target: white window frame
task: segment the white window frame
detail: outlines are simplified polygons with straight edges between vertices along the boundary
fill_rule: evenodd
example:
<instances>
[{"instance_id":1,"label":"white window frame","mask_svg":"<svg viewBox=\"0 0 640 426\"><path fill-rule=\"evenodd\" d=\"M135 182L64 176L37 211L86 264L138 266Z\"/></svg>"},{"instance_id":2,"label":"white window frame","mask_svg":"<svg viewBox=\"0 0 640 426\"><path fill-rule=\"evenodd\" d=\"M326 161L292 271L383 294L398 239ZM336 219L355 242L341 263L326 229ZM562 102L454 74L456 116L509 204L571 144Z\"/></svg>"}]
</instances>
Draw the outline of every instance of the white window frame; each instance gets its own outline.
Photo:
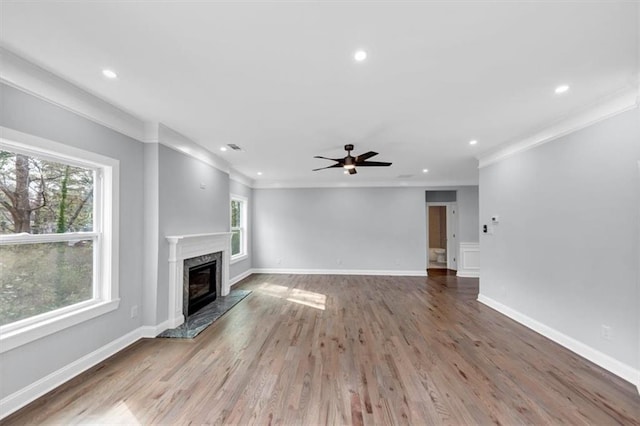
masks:
<instances>
[{"instance_id":1,"label":"white window frame","mask_svg":"<svg viewBox=\"0 0 640 426\"><path fill-rule=\"evenodd\" d=\"M59 234L22 234L0 235L0 244L60 242L78 240L92 240L94 249L93 287L93 298L82 302L20 320L0 327L0 354L117 309L119 305L119 168L119 161L114 159L67 145L0 126L0 148L45 159L95 170L94 193L94 228L92 232L82 232Z\"/></svg>"},{"instance_id":2,"label":"white window frame","mask_svg":"<svg viewBox=\"0 0 640 426\"><path fill-rule=\"evenodd\" d=\"M230 211L230 231L239 230L240 232L240 253L235 255L231 255L230 260L231 264L244 260L248 258L247 245L248 238L247 237L247 217L249 205L248 198L239 195L231 194L230 197L229 207ZM241 203L240 226L235 228L231 226L232 216L232 209L231 205L233 201L237 201Z\"/></svg>"}]
</instances>

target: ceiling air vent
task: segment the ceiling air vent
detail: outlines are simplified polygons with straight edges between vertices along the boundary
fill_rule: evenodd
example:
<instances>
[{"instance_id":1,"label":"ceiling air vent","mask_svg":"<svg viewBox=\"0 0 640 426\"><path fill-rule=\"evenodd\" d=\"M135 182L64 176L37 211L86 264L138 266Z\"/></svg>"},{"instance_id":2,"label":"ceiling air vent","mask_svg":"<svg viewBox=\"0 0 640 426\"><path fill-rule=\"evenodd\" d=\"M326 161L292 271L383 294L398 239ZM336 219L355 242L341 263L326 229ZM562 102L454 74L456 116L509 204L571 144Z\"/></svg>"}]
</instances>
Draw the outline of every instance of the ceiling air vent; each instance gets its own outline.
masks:
<instances>
[{"instance_id":1,"label":"ceiling air vent","mask_svg":"<svg viewBox=\"0 0 640 426\"><path fill-rule=\"evenodd\" d=\"M236 151L240 151L242 150L238 145L234 144L228 144L228 148L229 147L234 150Z\"/></svg>"}]
</instances>

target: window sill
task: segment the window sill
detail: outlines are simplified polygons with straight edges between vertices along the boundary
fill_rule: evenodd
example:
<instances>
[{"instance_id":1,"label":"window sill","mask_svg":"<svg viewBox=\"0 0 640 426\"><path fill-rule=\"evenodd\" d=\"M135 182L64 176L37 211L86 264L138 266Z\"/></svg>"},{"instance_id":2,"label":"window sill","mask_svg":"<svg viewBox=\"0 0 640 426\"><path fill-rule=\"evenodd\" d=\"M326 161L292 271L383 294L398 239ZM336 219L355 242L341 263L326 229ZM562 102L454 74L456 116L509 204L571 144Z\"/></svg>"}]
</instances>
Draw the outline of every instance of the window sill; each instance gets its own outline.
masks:
<instances>
[{"instance_id":1,"label":"window sill","mask_svg":"<svg viewBox=\"0 0 640 426\"><path fill-rule=\"evenodd\" d=\"M230 260L230 264L234 264L247 259L250 257L246 254L244 254L240 255L232 256Z\"/></svg>"},{"instance_id":2,"label":"window sill","mask_svg":"<svg viewBox=\"0 0 640 426\"><path fill-rule=\"evenodd\" d=\"M4 332L0 326L0 353L6 352L18 347L60 331L117 309L119 305L119 299L115 299L110 301L98 301L71 311L67 312L29 324L19 328Z\"/></svg>"}]
</instances>

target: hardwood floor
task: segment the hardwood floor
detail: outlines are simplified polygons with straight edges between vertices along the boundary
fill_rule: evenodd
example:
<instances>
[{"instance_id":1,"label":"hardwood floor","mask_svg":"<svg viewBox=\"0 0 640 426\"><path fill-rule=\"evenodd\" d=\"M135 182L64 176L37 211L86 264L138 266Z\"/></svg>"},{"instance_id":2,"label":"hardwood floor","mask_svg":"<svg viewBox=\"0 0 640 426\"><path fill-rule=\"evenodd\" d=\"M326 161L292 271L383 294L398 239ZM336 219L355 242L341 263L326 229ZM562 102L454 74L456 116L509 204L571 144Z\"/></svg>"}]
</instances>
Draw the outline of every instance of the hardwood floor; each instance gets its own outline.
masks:
<instances>
[{"instance_id":1,"label":"hardwood floor","mask_svg":"<svg viewBox=\"0 0 640 426\"><path fill-rule=\"evenodd\" d=\"M2 421L2 425L99 423L106 424L204 424L457 424L640 424L640 398L632 385L475 301L478 280L457 278L444 272L427 278L403 277L253 275L237 286L254 292L194 340L148 339L142 340Z\"/></svg>"}]
</instances>

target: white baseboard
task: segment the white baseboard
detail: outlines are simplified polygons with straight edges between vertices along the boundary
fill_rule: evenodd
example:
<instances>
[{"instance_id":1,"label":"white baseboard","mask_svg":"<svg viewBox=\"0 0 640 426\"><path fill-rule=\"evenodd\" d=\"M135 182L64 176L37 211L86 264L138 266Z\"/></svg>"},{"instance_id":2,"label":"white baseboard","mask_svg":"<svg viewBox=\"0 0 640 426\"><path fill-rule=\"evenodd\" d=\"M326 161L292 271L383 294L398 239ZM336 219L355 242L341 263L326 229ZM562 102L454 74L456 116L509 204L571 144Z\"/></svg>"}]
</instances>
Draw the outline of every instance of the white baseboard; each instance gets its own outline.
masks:
<instances>
[{"instance_id":1,"label":"white baseboard","mask_svg":"<svg viewBox=\"0 0 640 426\"><path fill-rule=\"evenodd\" d=\"M154 338L161 333L171 327L170 321L166 321L156 326L142 326L94 351L22 389L0 400L0 420L54 389L134 343L142 338Z\"/></svg>"},{"instance_id":2,"label":"white baseboard","mask_svg":"<svg viewBox=\"0 0 640 426\"><path fill-rule=\"evenodd\" d=\"M291 269L269 268L255 268L250 271L257 274L290 274L313 275L359 275L382 276L414 276L427 277L427 271L426 270L341 270L319 269Z\"/></svg>"},{"instance_id":3,"label":"white baseboard","mask_svg":"<svg viewBox=\"0 0 640 426\"><path fill-rule=\"evenodd\" d=\"M544 324L484 295L480 294L477 299L478 301L555 342L625 380L635 385L640 393L640 371L611 357Z\"/></svg>"},{"instance_id":4,"label":"white baseboard","mask_svg":"<svg viewBox=\"0 0 640 426\"><path fill-rule=\"evenodd\" d=\"M466 271L458 270L456 274L457 277L472 278L479 278L480 276L480 272L478 271Z\"/></svg>"},{"instance_id":5,"label":"white baseboard","mask_svg":"<svg viewBox=\"0 0 640 426\"><path fill-rule=\"evenodd\" d=\"M170 320L167 320L155 326L143 326L138 329L140 333L141 338L155 338L164 331L173 328L175 328L172 324Z\"/></svg>"},{"instance_id":6,"label":"white baseboard","mask_svg":"<svg viewBox=\"0 0 640 426\"><path fill-rule=\"evenodd\" d=\"M234 277L229 279L230 286L232 286L236 284L252 274L253 273L253 269L248 269L248 270Z\"/></svg>"},{"instance_id":7,"label":"white baseboard","mask_svg":"<svg viewBox=\"0 0 640 426\"><path fill-rule=\"evenodd\" d=\"M0 419L5 417L85 371L101 362L144 337L150 337L145 335L146 327L140 327L102 347L69 364L20 390L0 400Z\"/></svg>"}]
</instances>

